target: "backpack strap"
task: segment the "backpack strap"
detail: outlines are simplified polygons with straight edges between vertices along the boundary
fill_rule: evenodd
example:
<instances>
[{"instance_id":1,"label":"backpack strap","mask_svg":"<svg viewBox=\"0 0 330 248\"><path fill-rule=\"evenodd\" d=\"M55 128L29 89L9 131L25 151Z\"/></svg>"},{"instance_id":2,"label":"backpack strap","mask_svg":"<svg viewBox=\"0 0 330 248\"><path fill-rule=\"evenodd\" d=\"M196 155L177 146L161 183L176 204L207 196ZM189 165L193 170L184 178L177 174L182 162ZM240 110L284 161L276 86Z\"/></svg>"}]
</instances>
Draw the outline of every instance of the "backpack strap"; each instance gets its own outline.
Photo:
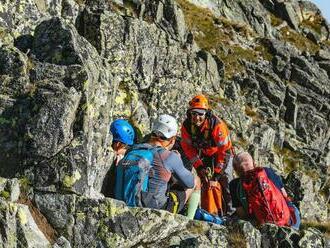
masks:
<instances>
[{"instance_id":1,"label":"backpack strap","mask_svg":"<svg viewBox=\"0 0 330 248\"><path fill-rule=\"evenodd\" d=\"M238 198L242 205L242 206L246 212L247 214L248 212L248 200L245 192L243 188L241 179L239 179L237 185L237 189L236 194Z\"/></svg>"},{"instance_id":2,"label":"backpack strap","mask_svg":"<svg viewBox=\"0 0 330 248\"><path fill-rule=\"evenodd\" d=\"M202 133L201 134L199 130L193 130L193 126L191 122L190 118L188 118L184 121L183 125L191 137L192 145L197 149L200 151L203 148L209 147L216 146L216 144L212 136L212 133L215 127L221 120L214 115L210 112L206 115L206 119L209 123L209 125L206 130Z\"/></svg>"}]
</instances>

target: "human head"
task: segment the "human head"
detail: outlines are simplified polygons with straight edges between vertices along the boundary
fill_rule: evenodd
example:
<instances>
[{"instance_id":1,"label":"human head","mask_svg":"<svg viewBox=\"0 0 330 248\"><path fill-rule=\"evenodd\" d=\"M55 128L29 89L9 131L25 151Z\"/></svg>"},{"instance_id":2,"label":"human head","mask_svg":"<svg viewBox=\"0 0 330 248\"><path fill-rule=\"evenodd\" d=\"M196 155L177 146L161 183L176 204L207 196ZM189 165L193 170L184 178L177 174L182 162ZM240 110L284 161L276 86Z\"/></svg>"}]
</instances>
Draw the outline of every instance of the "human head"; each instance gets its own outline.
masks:
<instances>
[{"instance_id":1,"label":"human head","mask_svg":"<svg viewBox=\"0 0 330 248\"><path fill-rule=\"evenodd\" d=\"M188 112L192 123L197 126L201 126L204 122L206 118L206 115L209 110L209 106L207 98L204 95L200 94L202 95L197 95L194 97L192 99L189 103L189 108Z\"/></svg>"},{"instance_id":2,"label":"human head","mask_svg":"<svg viewBox=\"0 0 330 248\"><path fill-rule=\"evenodd\" d=\"M234 169L239 176L241 176L248 171L252 170L255 167L253 159L251 155L247 152L240 152L234 156L233 163L233 165Z\"/></svg>"},{"instance_id":3,"label":"human head","mask_svg":"<svg viewBox=\"0 0 330 248\"><path fill-rule=\"evenodd\" d=\"M178 125L176 120L173 116L166 114L161 114L154 122L152 128L152 135L157 138L164 148L169 149L173 147L177 133L178 129Z\"/></svg>"},{"instance_id":4,"label":"human head","mask_svg":"<svg viewBox=\"0 0 330 248\"><path fill-rule=\"evenodd\" d=\"M133 127L128 123L128 121L121 119L117 119L111 123L110 130L113 136L112 148L118 153L121 150L125 149L125 152L128 145L133 145L135 136Z\"/></svg>"}]
</instances>

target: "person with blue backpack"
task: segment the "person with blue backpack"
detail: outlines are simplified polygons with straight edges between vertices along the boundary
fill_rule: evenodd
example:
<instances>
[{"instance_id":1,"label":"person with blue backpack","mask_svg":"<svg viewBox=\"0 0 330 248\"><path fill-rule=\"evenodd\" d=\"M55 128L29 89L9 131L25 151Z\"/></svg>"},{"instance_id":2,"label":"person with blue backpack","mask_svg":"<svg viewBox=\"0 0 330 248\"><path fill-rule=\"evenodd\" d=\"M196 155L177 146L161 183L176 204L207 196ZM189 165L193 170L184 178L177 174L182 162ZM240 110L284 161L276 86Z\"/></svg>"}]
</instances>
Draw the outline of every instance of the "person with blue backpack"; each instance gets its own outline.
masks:
<instances>
[{"instance_id":1,"label":"person with blue backpack","mask_svg":"<svg viewBox=\"0 0 330 248\"><path fill-rule=\"evenodd\" d=\"M153 123L151 134L147 142L142 144L135 145L127 152L125 156L119 163L116 170L115 198L123 201L129 206L135 206L166 210L173 213L177 213L181 211L195 189L200 190L200 181L189 170L185 168L179 154L171 149L174 145L178 129L178 125L175 118L166 114L162 114ZM174 190L169 188L169 182L172 176L176 177L177 183L181 185L182 190Z\"/></svg>"},{"instance_id":2,"label":"person with blue backpack","mask_svg":"<svg viewBox=\"0 0 330 248\"><path fill-rule=\"evenodd\" d=\"M111 123L110 127L110 131L113 137L111 146L115 154L114 162L111 166L105 177L101 192L108 197L114 197L115 177L116 179L115 171L116 167L121 159L123 158L127 150L134 144L135 134L134 129L128 121L123 119L117 119Z\"/></svg>"}]
</instances>

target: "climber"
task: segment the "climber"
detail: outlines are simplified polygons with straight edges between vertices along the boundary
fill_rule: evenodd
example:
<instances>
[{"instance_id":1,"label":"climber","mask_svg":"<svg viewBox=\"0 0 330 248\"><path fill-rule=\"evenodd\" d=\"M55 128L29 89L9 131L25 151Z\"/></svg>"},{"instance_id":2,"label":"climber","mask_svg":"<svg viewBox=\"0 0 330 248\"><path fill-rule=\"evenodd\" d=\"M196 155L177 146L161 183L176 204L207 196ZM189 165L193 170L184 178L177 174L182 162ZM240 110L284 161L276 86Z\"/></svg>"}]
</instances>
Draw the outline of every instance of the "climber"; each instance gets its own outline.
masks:
<instances>
[{"instance_id":1,"label":"climber","mask_svg":"<svg viewBox=\"0 0 330 248\"><path fill-rule=\"evenodd\" d=\"M193 194L194 190L200 190L200 182L197 176L196 177L188 170L184 166L179 154L174 151L170 151L174 144L178 129L178 124L174 117L164 114L158 117L154 122L149 140L145 143L136 145L125 156L119 164L117 170L121 168L122 172L116 175L123 178L123 188L118 184L118 194L116 186L116 198L124 201L131 206L140 206L158 209L164 209L173 213L177 213L181 211L188 200ZM142 169L145 165L141 166L141 158L145 161L150 161L150 168L146 174L148 175L147 188L134 189L135 196L126 197L131 194L132 190L127 190L125 185L134 181L123 175L128 175L133 173L126 173L133 167L138 167ZM182 190L176 190L168 189L168 184L172 176L174 177L181 186ZM198 201L191 205L192 210L188 217L193 219L199 202L200 196L197 192L194 197ZM143 181L136 186L141 188L145 181ZM129 155L132 154L137 150L135 156ZM145 178L145 176L141 176L138 178ZM150 151L153 156L150 156Z\"/></svg>"},{"instance_id":2,"label":"climber","mask_svg":"<svg viewBox=\"0 0 330 248\"><path fill-rule=\"evenodd\" d=\"M133 128L130 123L126 120L122 119L117 119L111 123L110 127L110 131L112 135L112 143L111 147L115 153L115 158L113 163L107 173L104 180L101 191L105 196L110 197L114 197L115 173L115 169L119 162L124 156L127 150L133 145L135 136L135 132Z\"/></svg>"},{"instance_id":3,"label":"climber","mask_svg":"<svg viewBox=\"0 0 330 248\"><path fill-rule=\"evenodd\" d=\"M300 218L299 211L288 196L281 179L271 168L265 167L257 167L254 162L252 156L247 152L241 152L234 157L233 162L233 166L235 171L240 178L236 178L230 182L230 189L233 205L236 209L235 213L239 218L246 219L255 219L259 224L268 223L273 223L282 226L290 226L298 230L300 225Z\"/></svg>"},{"instance_id":4,"label":"climber","mask_svg":"<svg viewBox=\"0 0 330 248\"><path fill-rule=\"evenodd\" d=\"M182 139L181 144L183 150L186 156L194 166L202 182L202 197L201 204L204 209L213 214L228 215L234 212L231 203L231 199L229 189L229 182L233 176L232 162L233 152L229 131L224 121L220 119L212 113L208 103L208 99L203 95L196 95L189 103L189 108L187 112L187 117L184 121L181 130ZM225 205L221 203L222 195L225 201ZM213 195L214 201L209 198Z\"/></svg>"}]
</instances>

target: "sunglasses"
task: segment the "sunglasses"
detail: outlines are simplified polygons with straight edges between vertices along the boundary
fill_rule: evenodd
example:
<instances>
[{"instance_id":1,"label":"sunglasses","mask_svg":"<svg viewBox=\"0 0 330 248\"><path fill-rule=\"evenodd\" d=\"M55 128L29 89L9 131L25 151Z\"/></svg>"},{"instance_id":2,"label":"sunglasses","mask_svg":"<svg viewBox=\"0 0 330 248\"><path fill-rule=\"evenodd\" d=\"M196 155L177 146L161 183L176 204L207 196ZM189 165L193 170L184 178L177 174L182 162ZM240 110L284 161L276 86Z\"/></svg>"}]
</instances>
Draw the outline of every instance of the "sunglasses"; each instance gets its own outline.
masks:
<instances>
[{"instance_id":1,"label":"sunglasses","mask_svg":"<svg viewBox=\"0 0 330 248\"><path fill-rule=\"evenodd\" d=\"M192 111L189 113L193 116L201 116L199 117L205 116L206 113L204 112L205 113L201 113Z\"/></svg>"}]
</instances>

